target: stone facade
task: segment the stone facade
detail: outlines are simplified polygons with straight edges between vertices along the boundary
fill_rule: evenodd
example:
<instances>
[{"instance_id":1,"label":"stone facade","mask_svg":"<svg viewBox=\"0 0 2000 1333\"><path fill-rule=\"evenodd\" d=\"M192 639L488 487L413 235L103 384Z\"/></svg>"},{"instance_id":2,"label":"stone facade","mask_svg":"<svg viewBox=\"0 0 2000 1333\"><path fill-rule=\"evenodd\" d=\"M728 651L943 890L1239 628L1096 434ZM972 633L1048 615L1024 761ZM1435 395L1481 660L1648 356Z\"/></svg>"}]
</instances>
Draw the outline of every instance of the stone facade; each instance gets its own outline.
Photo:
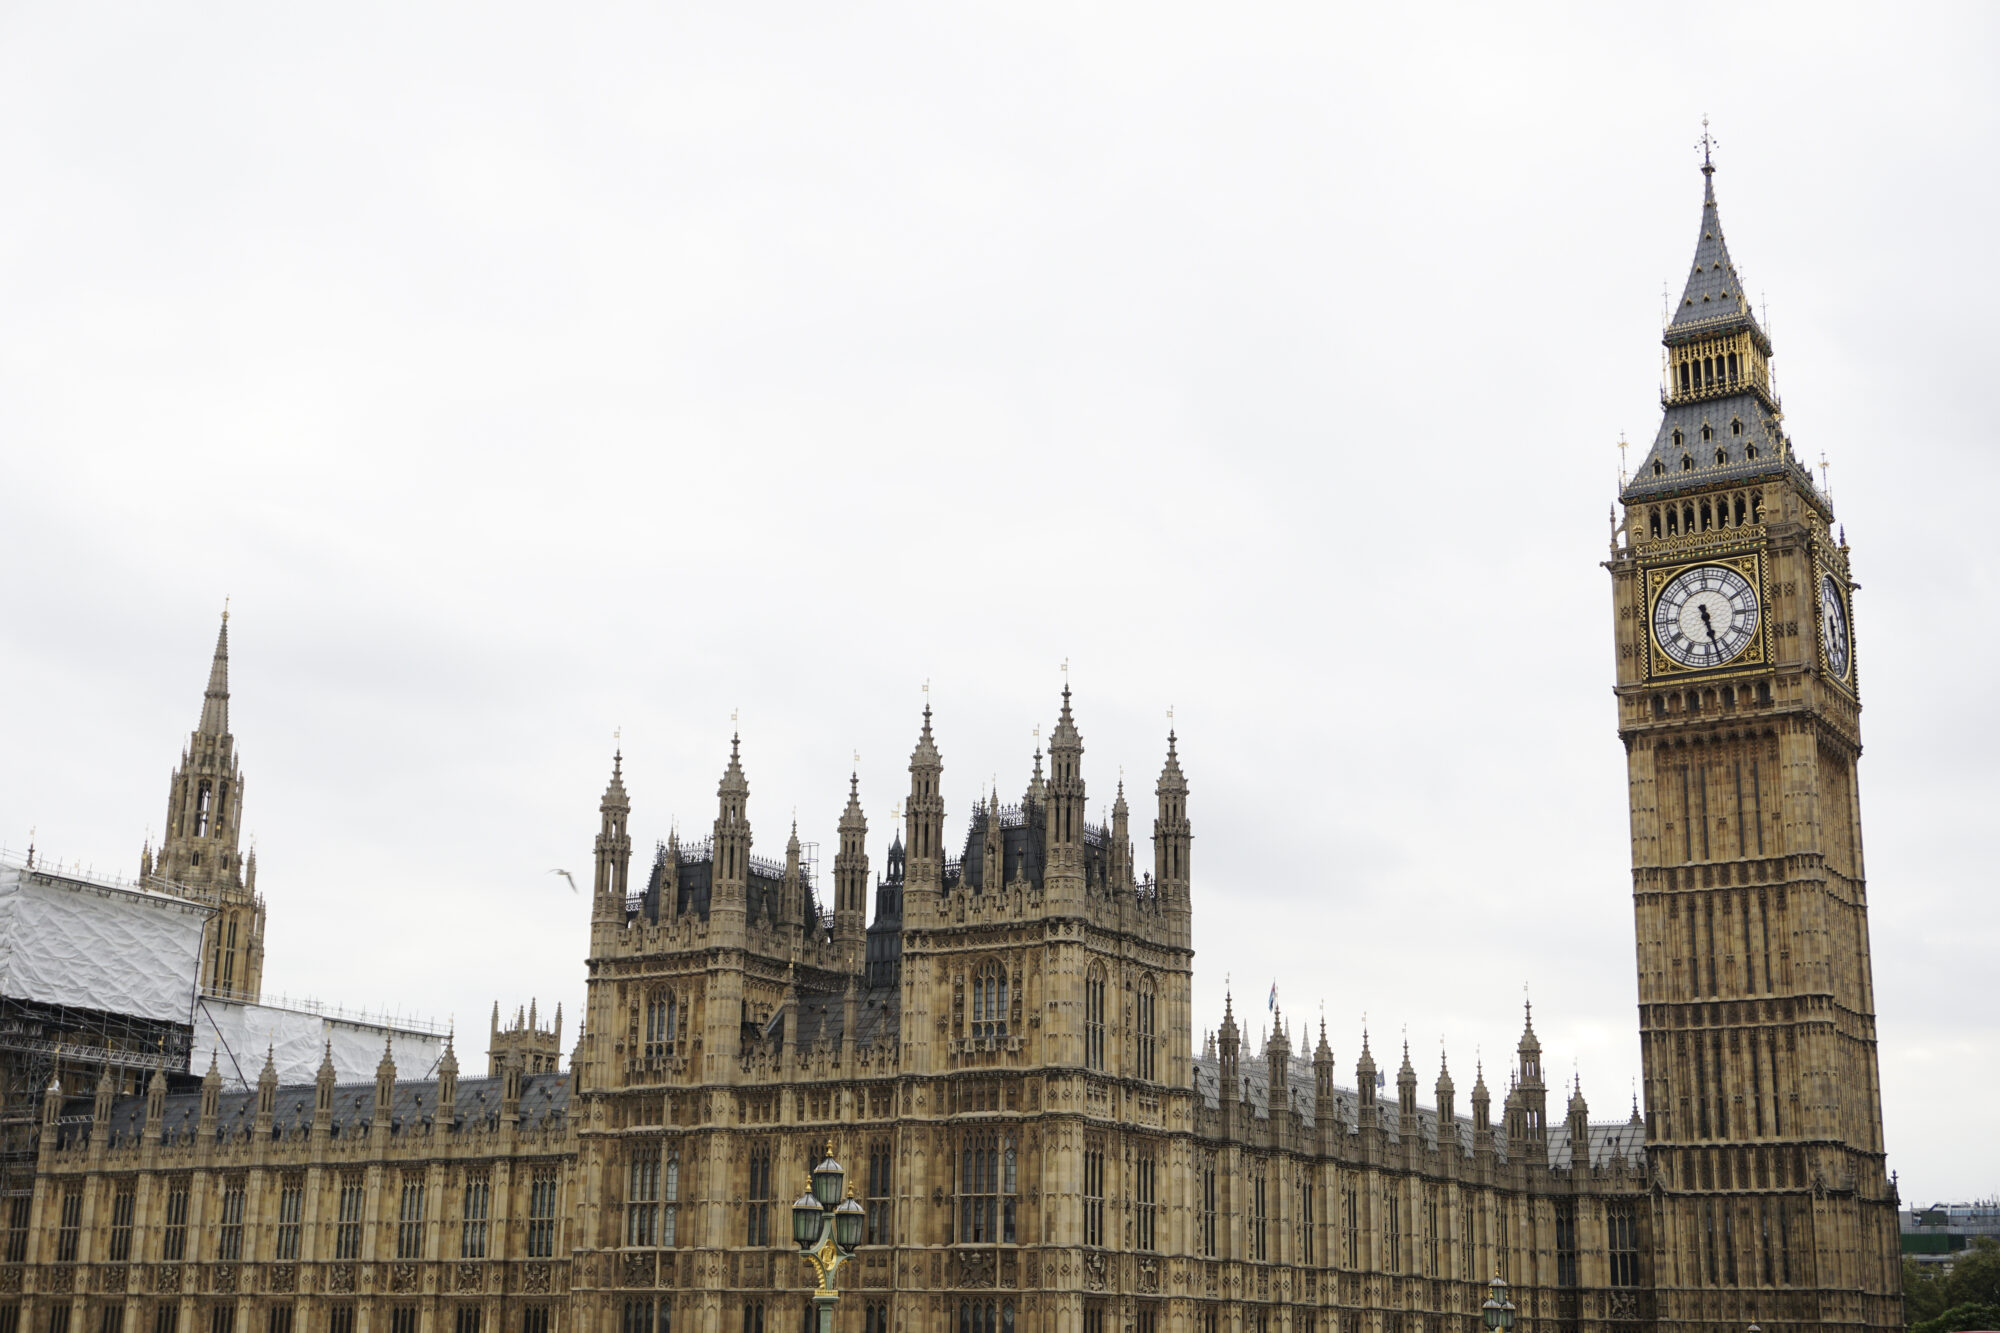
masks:
<instances>
[{"instance_id":1,"label":"stone facade","mask_svg":"<svg viewBox=\"0 0 2000 1333\"><path fill-rule=\"evenodd\" d=\"M708 838L662 845L636 878L622 756L601 799L591 888L586 1014L566 1071L556 1065L557 1030L495 1021L489 1078L402 1082L386 1054L373 1086L260 1084L255 1093L170 1092L157 1075L143 1097L44 1098L33 1201L10 1215L0 1285L34 1329L233 1333L789 1333L807 1328L807 1268L789 1241L789 1205L830 1148L869 1218L836 1318L849 1333L1421 1333L1474 1328L1490 1276L1507 1278L1525 1330L1896 1328L1894 1187L1884 1180L1853 764L1859 749L1851 661L1834 673L1810 609L1821 570L1852 589L1826 504L1777 437L1763 453L1681 467L1659 448L1630 488L1612 556L1621 731L1629 753L1646 1108L1594 1125L1579 1086L1552 1120L1541 1047L1528 1016L1498 1115L1480 1070L1462 1117L1448 1068L1423 1093L1407 1047L1391 1080L1361 1034L1352 1089L1338 1081L1328 1034L1296 1054L1281 1018L1262 1051L1245 1051L1232 1008L1197 1054L1191 1003L1195 893L1188 784L1171 734L1154 794L1150 870L1139 866L1122 783L1106 826L1085 821L1084 747L1069 695L1019 804L981 799L955 856L944 840L943 760L928 707L910 760L908 800L882 875L872 872L857 784L851 783L824 910L815 855L793 829L781 860L754 853L741 745L733 740ZM1654 612L1680 571L1739 558L1766 615L1694 668L1668 660ZM1670 372L1719 364L1771 423L1761 332L1737 321L1669 331ZM1670 392L1663 442L1733 414L1724 392ZM1702 264L1689 290L1714 305L1735 283ZM1689 615L1725 605L1680 589ZM1710 199L1703 244L1720 247Z\"/></svg>"}]
</instances>

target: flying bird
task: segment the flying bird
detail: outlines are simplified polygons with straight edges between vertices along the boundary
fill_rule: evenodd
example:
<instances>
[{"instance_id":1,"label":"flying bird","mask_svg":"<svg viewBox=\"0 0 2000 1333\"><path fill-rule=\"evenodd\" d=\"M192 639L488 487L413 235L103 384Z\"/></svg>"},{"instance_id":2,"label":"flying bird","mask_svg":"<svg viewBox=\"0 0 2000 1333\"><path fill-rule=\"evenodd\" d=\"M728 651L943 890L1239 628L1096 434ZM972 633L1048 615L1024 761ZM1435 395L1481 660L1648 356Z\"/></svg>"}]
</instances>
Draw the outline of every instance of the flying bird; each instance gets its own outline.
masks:
<instances>
[{"instance_id":1,"label":"flying bird","mask_svg":"<svg viewBox=\"0 0 2000 1333\"><path fill-rule=\"evenodd\" d=\"M565 869L557 868L549 871L551 873L560 875L568 882L573 893L580 893L575 881L570 872Z\"/></svg>"}]
</instances>

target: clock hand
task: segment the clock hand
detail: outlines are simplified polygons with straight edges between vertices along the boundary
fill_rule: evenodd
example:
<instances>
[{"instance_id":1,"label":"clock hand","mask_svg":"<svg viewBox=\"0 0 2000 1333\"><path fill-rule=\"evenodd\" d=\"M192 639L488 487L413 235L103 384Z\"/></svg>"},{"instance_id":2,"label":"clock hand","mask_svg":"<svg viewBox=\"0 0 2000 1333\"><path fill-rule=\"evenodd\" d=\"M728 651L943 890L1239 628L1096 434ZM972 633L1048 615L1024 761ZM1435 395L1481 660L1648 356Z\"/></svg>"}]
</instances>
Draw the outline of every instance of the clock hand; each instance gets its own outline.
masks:
<instances>
[{"instance_id":1,"label":"clock hand","mask_svg":"<svg viewBox=\"0 0 2000 1333\"><path fill-rule=\"evenodd\" d=\"M1705 606L1697 604L1697 609L1703 622L1708 637L1716 656L1720 658L1720 644L1710 616Z\"/></svg>"}]
</instances>

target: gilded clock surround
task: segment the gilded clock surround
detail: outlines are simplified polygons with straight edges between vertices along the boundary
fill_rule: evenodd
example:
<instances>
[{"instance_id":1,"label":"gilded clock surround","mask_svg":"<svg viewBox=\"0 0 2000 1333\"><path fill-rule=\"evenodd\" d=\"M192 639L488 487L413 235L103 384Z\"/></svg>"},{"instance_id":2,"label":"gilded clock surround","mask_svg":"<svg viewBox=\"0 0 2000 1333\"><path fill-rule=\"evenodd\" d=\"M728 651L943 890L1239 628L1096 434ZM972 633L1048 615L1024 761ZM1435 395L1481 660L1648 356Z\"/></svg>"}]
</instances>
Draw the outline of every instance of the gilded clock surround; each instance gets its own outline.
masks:
<instances>
[{"instance_id":1,"label":"gilded clock surround","mask_svg":"<svg viewBox=\"0 0 2000 1333\"><path fill-rule=\"evenodd\" d=\"M1828 679L1851 695L1857 692L1858 684L1858 670L1852 595L1856 586L1849 581L1844 571L1822 562L1817 568L1819 586L1823 588L1830 582L1835 590L1846 633L1846 661L1843 667L1836 667L1829 647L1823 614L1815 619L1820 663Z\"/></svg>"},{"instance_id":2,"label":"gilded clock surround","mask_svg":"<svg viewBox=\"0 0 2000 1333\"><path fill-rule=\"evenodd\" d=\"M1767 661L1771 618L1767 613L1768 600L1764 586L1762 558L1754 552L1740 555L1709 554L1706 558L1646 569L1645 586L1647 673L1653 679L1690 676L1717 677L1760 667ZM1736 571L1750 584L1758 610L1758 622L1749 642L1738 654L1717 665L1686 666L1676 661L1658 641L1653 625L1655 607L1669 585L1684 572L1713 565Z\"/></svg>"}]
</instances>

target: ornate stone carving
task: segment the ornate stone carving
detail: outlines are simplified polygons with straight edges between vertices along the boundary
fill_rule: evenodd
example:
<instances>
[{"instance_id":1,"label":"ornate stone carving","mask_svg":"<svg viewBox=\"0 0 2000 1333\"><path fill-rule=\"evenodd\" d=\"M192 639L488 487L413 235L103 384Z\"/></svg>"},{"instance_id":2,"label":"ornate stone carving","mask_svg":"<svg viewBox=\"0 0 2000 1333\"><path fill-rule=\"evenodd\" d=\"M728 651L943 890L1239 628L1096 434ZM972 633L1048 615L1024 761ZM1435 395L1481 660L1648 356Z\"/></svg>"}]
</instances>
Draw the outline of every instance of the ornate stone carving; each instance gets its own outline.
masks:
<instances>
[{"instance_id":1,"label":"ornate stone carving","mask_svg":"<svg viewBox=\"0 0 2000 1333\"><path fill-rule=\"evenodd\" d=\"M125 1290L128 1278L127 1266L120 1264L102 1266L96 1273L96 1290L103 1293L120 1293Z\"/></svg>"},{"instance_id":2,"label":"ornate stone carving","mask_svg":"<svg viewBox=\"0 0 2000 1333\"><path fill-rule=\"evenodd\" d=\"M66 1264L48 1265L43 1271L46 1275L46 1290L52 1293L67 1293L73 1290L75 1283L75 1269L73 1265Z\"/></svg>"},{"instance_id":3,"label":"ornate stone carving","mask_svg":"<svg viewBox=\"0 0 2000 1333\"><path fill-rule=\"evenodd\" d=\"M237 1291L238 1283L238 1270L233 1264L218 1264L210 1271L210 1290L218 1294L231 1294Z\"/></svg>"},{"instance_id":4,"label":"ornate stone carving","mask_svg":"<svg viewBox=\"0 0 2000 1333\"><path fill-rule=\"evenodd\" d=\"M546 1294L550 1289L550 1268L547 1263L525 1265L522 1271L522 1290L527 1293Z\"/></svg>"},{"instance_id":5,"label":"ornate stone carving","mask_svg":"<svg viewBox=\"0 0 2000 1333\"><path fill-rule=\"evenodd\" d=\"M390 1269L390 1289L394 1292L411 1292L418 1289L420 1274L419 1266L414 1263L399 1262L392 1265Z\"/></svg>"},{"instance_id":6,"label":"ornate stone carving","mask_svg":"<svg viewBox=\"0 0 2000 1333\"><path fill-rule=\"evenodd\" d=\"M272 1293L291 1293L296 1291L298 1280L297 1266L293 1264L276 1264L266 1269L266 1290Z\"/></svg>"},{"instance_id":7,"label":"ornate stone carving","mask_svg":"<svg viewBox=\"0 0 2000 1333\"><path fill-rule=\"evenodd\" d=\"M483 1279L482 1266L476 1263L461 1263L456 1266L454 1277L454 1289L459 1292L476 1292L481 1290L484 1284Z\"/></svg>"},{"instance_id":8,"label":"ornate stone carving","mask_svg":"<svg viewBox=\"0 0 2000 1333\"><path fill-rule=\"evenodd\" d=\"M356 1287L355 1267L351 1264L334 1264L328 1271L327 1287L330 1292L341 1293L352 1293Z\"/></svg>"},{"instance_id":9,"label":"ornate stone carving","mask_svg":"<svg viewBox=\"0 0 2000 1333\"><path fill-rule=\"evenodd\" d=\"M181 1268L176 1264L162 1264L155 1269L153 1275L153 1289L155 1293L170 1293L179 1292L181 1285Z\"/></svg>"},{"instance_id":10,"label":"ornate stone carving","mask_svg":"<svg viewBox=\"0 0 2000 1333\"><path fill-rule=\"evenodd\" d=\"M1093 1291L1103 1291L1107 1286L1106 1265L1104 1255L1095 1252L1085 1254L1083 1258L1083 1275L1086 1288Z\"/></svg>"},{"instance_id":11,"label":"ornate stone carving","mask_svg":"<svg viewBox=\"0 0 2000 1333\"><path fill-rule=\"evenodd\" d=\"M954 1272L952 1286L960 1288L988 1288L994 1285L994 1255L989 1251L953 1254Z\"/></svg>"},{"instance_id":12,"label":"ornate stone carving","mask_svg":"<svg viewBox=\"0 0 2000 1333\"><path fill-rule=\"evenodd\" d=\"M655 1284L656 1274L655 1256L649 1252L627 1254L623 1256L619 1285L626 1287L649 1287Z\"/></svg>"}]
</instances>

